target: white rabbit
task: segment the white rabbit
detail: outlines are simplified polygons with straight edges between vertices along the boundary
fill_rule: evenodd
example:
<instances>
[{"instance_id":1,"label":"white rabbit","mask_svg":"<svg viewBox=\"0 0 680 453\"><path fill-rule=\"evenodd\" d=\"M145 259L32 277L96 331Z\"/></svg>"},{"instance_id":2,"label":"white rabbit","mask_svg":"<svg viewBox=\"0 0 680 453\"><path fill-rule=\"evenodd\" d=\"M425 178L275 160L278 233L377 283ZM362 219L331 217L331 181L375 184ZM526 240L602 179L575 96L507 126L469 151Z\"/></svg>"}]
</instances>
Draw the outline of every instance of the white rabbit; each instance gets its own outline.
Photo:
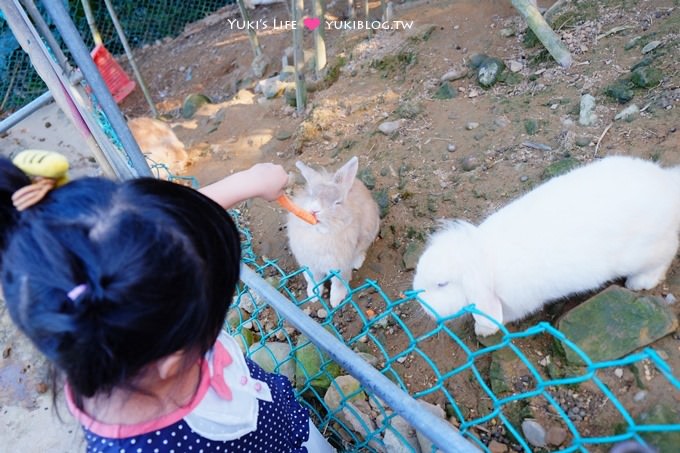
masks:
<instances>
[{"instance_id":1,"label":"white rabbit","mask_svg":"<svg viewBox=\"0 0 680 453\"><path fill-rule=\"evenodd\" d=\"M370 192L361 181L357 179L358 160L356 156L334 173L329 173L324 170L318 172L298 161L296 165L307 182L304 193L293 198L294 202L314 215L318 222L314 225L308 224L292 214L288 215L287 229L291 251L299 264L308 268L313 278L304 273L307 284L307 293L310 298L314 295L314 287L332 270L338 270L345 283L351 280L352 269L359 269L364 262L366 251L379 233L379 209ZM347 295L347 288L337 277L331 280L330 305L335 308Z\"/></svg>"},{"instance_id":2,"label":"white rabbit","mask_svg":"<svg viewBox=\"0 0 680 453\"><path fill-rule=\"evenodd\" d=\"M441 231L434 234L418 263L414 280L414 290L422 289L421 297L439 316L450 316L471 303L501 324L521 319L538 310L547 302L573 294L594 289L611 280L625 276L625 286L631 290L651 289L663 279L676 253L680 228L680 167L665 169L651 162L629 157L609 157L552 179L493 214L477 227L465 222L451 222ZM475 333L484 337L495 333L499 328L484 316L475 315Z\"/></svg>"},{"instance_id":3,"label":"white rabbit","mask_svg":"<svg viewBox=\"0 0 680 453\"><path fill-rule=\"evenodd\" d=\"M184 170L188 163L188 155L183 144L177 137L170 126L166 123L162 121L147 117L141 117L128 120L128 125L143 154L144 154L151 160L150 164L165 164L173 174L177 174Z\"/></svg>"}]
</instances>

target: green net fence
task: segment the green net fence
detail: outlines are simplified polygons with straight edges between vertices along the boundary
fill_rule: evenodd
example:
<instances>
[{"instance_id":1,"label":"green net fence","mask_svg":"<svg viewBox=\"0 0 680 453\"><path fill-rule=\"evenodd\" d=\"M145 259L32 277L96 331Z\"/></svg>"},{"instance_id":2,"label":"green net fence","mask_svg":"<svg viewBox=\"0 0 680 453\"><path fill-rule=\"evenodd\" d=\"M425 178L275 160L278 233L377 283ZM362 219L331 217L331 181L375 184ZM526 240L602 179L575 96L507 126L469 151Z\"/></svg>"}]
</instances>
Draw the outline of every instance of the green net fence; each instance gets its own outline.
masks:
<instances>
[{"instance_id":1,"label":"green net fence","mask_svg":"<svg viewBox=\"0 0 680 453\"><path fill-rule=\"evenodd\" d=\"M422 317L417 293L411 291L397 299L390 298L376 281L369 281L350 289L348 297L337 307L331 308L323 295L324 286L334 274L319 282L312 298L301 287L303 269L287 272L274 260L259 260L252 248L252 237L246 229L242 229L245 262L289 300L314 318L358 355L423 404L422 409L440 415L482 451L607 451L624 440L655 447L660 451L676 451L680 443L680 429L677 400L680 390L680 382L660 354L650 347L617 360L595 362L555 327L545 322L511 333L501 325L501 334L483 345L456 320L470 314L483 314L471 306L448 318L434 322ZM239 340L245 353L266 369L284 374L291 380L322 431L340 451L411 452L437 451L422 434L415 431L401 416L314 346L315 340L300 334L255 291L243 284L234 300L226 329ZM636 377L640 388L633 400L653 391L642 382L645 376L655 375L659 400L655 409L639 414L617 375L624 371ZM564 350L571 351L581 359L581 365L568 365ZM538 355L531 349L540 348L552 352L553 356ZM456 445L446 445L451 451L457 451Z\"/></svg>"},{"instance_id":2,"label":"green net fence","mask_svg":"<svg viewBox=\"0 0 680 453\"><path fill-rule=\"evenodd\" d=\"M167 37L174 37L184 29L185 25L201 19L226 5L234 3L234 0L202 0L189 2L177 0L154 1L150 0L112 0L112 4L131 47L139 47ZM32 66L29 57L21 48L6 22L0 17L0 118L5 117L28 103L46 91L46 86ZM103 1L90 1L96 25L106 49L114 55L123 54L123 48ZM94 41L80 0L62 1L69 9L70 14L84 41L90 49L94 48ZM45 14L41 4L36 1L36 6L51 29L55 31L49 15ZM60 40L58 33L55 33L56 39Z\"/></svg>"}]
</instances>

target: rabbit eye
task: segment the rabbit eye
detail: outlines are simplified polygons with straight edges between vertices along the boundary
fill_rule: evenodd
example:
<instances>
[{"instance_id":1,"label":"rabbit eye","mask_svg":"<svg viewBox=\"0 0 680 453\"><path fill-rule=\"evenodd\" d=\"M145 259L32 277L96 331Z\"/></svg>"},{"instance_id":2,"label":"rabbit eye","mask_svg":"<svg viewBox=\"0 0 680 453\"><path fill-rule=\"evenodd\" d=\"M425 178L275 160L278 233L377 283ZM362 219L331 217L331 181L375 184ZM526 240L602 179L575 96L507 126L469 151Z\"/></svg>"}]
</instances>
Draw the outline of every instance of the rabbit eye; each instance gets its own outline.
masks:
<instances>
[{"instance_id":1,"label":"rabbit eye","mask_svg":"<svg viewBox=\"0 0 680 453\"><path fill-rule=\"evenodd\" d=\"M442 282L437 284L438 287L441 288L445 287L449 284L448 280L447 282Z\"/></svg>"},{"instance_id":2,"label":"rabbit eye","mask_svg":"<svg viewBox=\"0 0 680 453\"><path fill-rule=\"evenodd\" d=\"M336 200L334 203L334 205L338 205L342 204L342 200Z\"/></svg>"}]
</instances>

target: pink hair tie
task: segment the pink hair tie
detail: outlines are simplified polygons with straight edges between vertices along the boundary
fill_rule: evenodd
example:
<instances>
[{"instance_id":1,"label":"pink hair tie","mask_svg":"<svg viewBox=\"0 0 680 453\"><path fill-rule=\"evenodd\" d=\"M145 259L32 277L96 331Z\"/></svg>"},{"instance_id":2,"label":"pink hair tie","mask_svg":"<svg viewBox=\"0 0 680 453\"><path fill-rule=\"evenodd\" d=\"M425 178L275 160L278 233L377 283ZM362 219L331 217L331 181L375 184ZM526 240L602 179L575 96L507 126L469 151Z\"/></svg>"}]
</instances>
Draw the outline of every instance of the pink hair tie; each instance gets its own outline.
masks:
<instances>
[{"instance_id":1,"label":"pink hair tie","mask_svg":"<svg viewBox=\"0 0 680 453\"><path fill-rule=\"evenodd\" d=\"M81 284L76 286L67 293L68 298L74 301L81 295L85 292L87 288L87 284Z\"/></svg>"}]
</instances>

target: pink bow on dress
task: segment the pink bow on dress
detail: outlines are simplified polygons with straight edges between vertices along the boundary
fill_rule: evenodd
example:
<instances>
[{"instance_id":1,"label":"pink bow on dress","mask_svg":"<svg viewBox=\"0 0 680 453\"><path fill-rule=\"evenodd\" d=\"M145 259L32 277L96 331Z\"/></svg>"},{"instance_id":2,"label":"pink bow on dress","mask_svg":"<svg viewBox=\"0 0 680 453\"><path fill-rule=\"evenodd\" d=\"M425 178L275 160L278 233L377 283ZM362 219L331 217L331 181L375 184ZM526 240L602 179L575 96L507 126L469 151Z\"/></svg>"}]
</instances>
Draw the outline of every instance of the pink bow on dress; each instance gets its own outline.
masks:
<instances>
[{"instance_id":1,"label":"pink bow on dress","mask_svg":"<svg viewBox=\"0 0 680 453\"><path fill-rule=\"evenodd\" d=\"M228 351L218 339L213 349L213 378L211 381L211 385L218 395L225 400L230 401L232 398L232 392L230 388L227 384L224 377L224 368L230 365L234 361Z\"/></svg>"}]
</instances>

